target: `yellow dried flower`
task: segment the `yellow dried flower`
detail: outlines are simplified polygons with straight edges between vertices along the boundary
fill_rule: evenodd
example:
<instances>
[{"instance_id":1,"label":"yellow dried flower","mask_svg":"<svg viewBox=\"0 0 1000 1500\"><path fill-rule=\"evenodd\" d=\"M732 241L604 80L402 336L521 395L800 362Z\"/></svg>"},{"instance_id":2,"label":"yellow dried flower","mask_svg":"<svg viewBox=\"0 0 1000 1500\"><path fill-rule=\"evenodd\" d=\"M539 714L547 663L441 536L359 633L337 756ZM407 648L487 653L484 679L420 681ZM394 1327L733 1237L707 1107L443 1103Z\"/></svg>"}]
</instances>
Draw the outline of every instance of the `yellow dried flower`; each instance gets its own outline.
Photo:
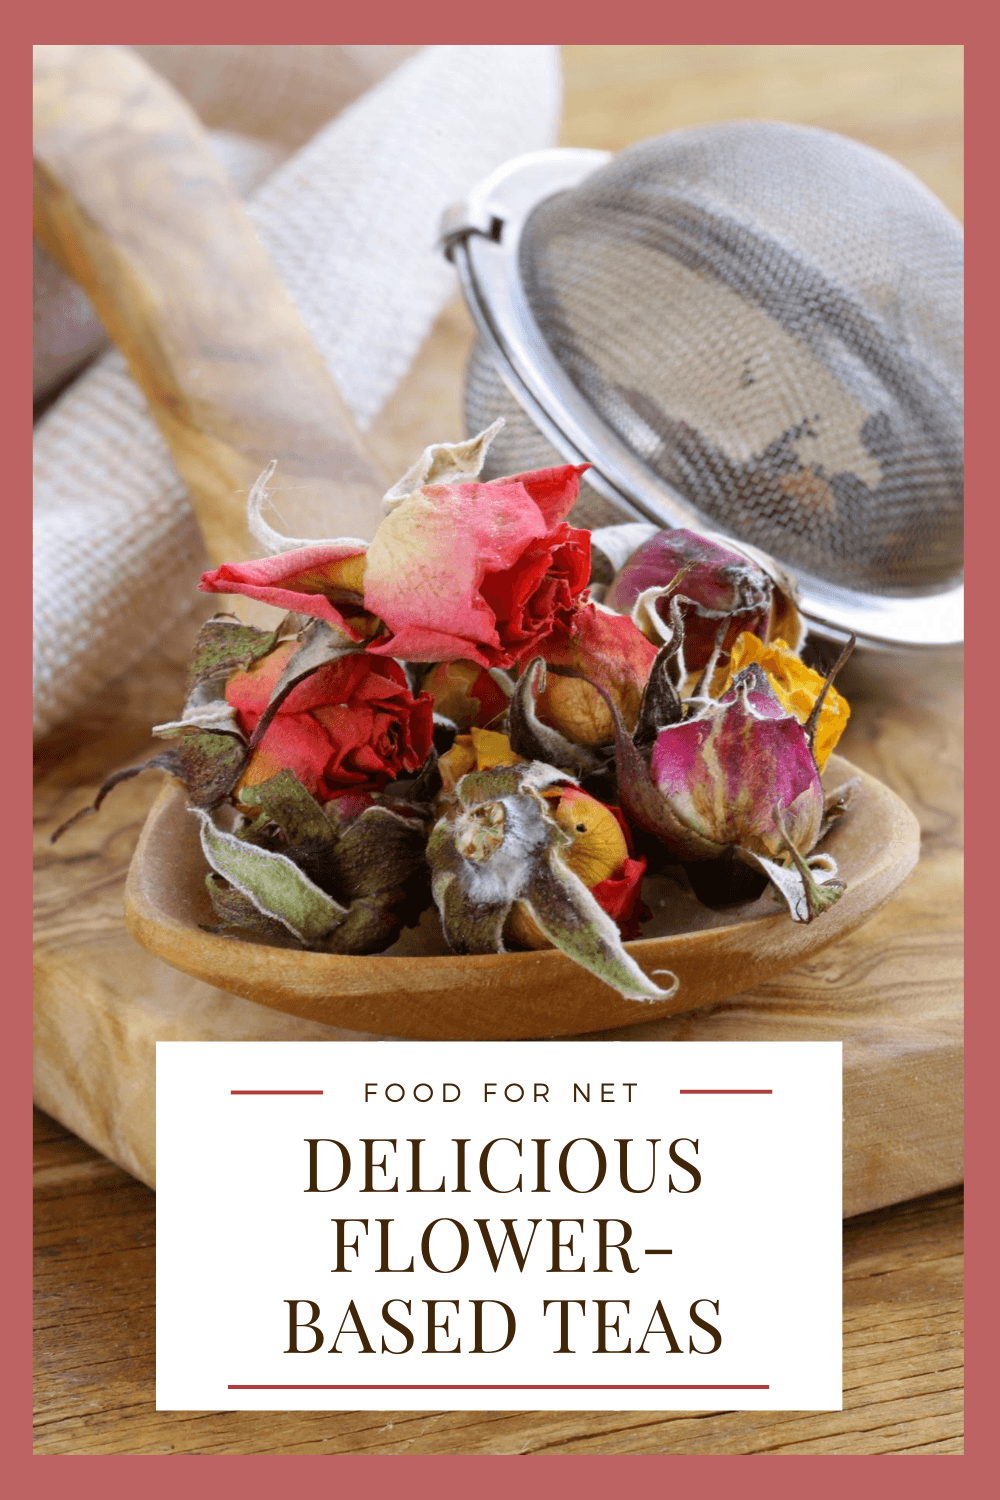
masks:
<instances>
[{"instance_id":1,"label":"yellow dried flower","mask_svg":"<svg viewBox=\"0 0 1000 1500\"><path fill-rule=\"evenodd\" d=\"M783 708L804 724L808 720L825 680L802 661L784 640L778 639L766 644L752 633L744 632L737 639L733 647L724 684L718 696L727 691L737 673L755 661L760 664ZM850 714L849 704L832 685L827 692L816 729L813 750L818 769L822 772L846 725Z\"/></svg>"}]
</instances>

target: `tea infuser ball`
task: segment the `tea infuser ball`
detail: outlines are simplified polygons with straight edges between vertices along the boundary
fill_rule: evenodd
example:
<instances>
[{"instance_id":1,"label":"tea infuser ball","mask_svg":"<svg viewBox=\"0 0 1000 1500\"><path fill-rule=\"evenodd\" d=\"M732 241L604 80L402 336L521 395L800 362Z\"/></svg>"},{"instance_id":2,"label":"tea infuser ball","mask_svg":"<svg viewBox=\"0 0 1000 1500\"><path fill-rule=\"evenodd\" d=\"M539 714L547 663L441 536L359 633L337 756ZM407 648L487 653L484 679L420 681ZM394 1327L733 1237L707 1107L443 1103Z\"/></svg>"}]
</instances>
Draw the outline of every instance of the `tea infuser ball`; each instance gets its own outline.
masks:
<instances>
[{"instance_id":1,"label":"tea infuser ball","mask_svg":"<svg viewBox=\"0 0 1000 1500\"><path fill-rule=\"evenodd\" d=\"M578 519L593 527L624 519L715 530L769 553L792 574L813 633L836 638L849 630L875 646L949 645L962 640L963 370L963 234L959 222L907 169L866 145L813 127L749 120L682 129L617 153L562 149L535 153L505 164L445 218L442 233L479 332L466 372L465 415L469 434L504 415L507 424L490 450L484 478L570 461L592 463Z\"/></svg>"}]
</instances>

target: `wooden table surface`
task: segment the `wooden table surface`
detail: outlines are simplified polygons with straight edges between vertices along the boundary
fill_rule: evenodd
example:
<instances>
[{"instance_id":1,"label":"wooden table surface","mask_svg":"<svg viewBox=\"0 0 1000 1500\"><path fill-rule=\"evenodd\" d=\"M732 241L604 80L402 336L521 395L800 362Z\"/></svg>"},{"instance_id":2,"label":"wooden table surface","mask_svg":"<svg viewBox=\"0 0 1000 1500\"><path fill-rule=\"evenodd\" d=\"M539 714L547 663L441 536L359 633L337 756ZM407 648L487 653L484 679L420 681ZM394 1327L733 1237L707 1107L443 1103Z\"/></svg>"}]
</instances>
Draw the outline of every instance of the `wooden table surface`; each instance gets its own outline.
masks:
<instances>
[{"instance_id":1,"label":"wooden table surface","mask_svg":"<svg viewBox=\"0 0 1000 1500\"><path fill-rule=\"evenodd\" d=\"M154 1194L46 1115L36 1112L36 1453L582 1453L805 1454L958 1453L962 1451L961 1276L961 1192L954 1189L846 1221L844 1233L844 1411L840 1413L156 1413L154 1409ZM563 143L614 148L685 123L752 116L797 120L854 135L908 164L959 216L962 211L962 59L960 47L568 47ZM857 743L920 813L927 850L906 896L914 965L926 967L954 949L960 933L958 686L941 668L874 703L871 689L852 726ZM400 474L427 440L429 417L445 425L432 436L458 436L459 391L456 374L471 331L458 303L447 308L424 353L370 436L372 453L389 475ZM104 702L77 741L63 728L39 746L44 795L72 786L135 754L136 746L116 744L114 717ZM842 979L864 989L859 952L852 950ZM829 984L829 967L802 974L805 985ZM934 983L955 990L951 958Z\"/></svg>"},{"instance_id":2,"label":"wooden table surface","mask_svg":"<svg viewBox=\"0 0 1000 1500\"><path fill-rule=\"evenodd\" d=\"M827 1413L473 1412L156 1412L154 1408L155 1194L36 1110L36 1380L35 1451L40 1454L426 1454L481 1453L882 1454L962 1452L962 1194L954 1190L846 1221L844 1231L844 1411Z\"/></svg>"}]
</instances>

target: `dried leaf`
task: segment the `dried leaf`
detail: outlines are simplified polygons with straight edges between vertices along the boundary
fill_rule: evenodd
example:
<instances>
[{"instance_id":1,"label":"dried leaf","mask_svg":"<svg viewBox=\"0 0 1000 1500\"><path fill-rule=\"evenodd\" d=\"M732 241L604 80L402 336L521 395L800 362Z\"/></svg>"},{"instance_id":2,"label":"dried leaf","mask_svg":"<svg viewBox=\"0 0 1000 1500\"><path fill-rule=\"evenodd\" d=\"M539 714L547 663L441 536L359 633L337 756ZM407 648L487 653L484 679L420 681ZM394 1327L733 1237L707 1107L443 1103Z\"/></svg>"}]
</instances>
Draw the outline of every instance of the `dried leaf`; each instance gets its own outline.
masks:
<instances>
[{"instance_id":1,"label":"dried leaf","mask_svg":"<svg viewBox=\"0 0 1000 1500\"><path fill-rule=\"evenodd\" d=\"M332 844L335 836L333 827L320 804L313 798L292 771L285 769L269 780L242 788L240 800L242 804L259 808L263 819L277 826L288 843L294 845L308 840Z\"/></svg>"},{"instance_id":2,"label":"dried leaf","mask_svg":"<svg viewBox=\"0 0 1000 1500\"><path fill-rule=\"evenodd\" d=\"M463 890L455 871L445 871L433 878L432 892L440 914L445 938L452 950L460 954L504 953L503 931L512 903L507 899L491 902L471 902Z\"/></svg>"},{"instance_id":3,"label":"dried leaf","mask_svg":"<svg viewBox=\"0 0 1000 1500\"><path fill-rule=\"evenodd\" d=\"M145 764L149 767L158 767L169 771L185 783L192 806L204 809L216 808L231 792L244 769L249 750L240 734L203 729L198 726L181 723L166 736L161 729L161 735L169 738L170 747Z\"/></svg>"},{"instance_id":4,"label":"dried leaf","mask_svg":"<svg viewBox=\"0 0 1000 1500\"><path fill-rule=\"evenodd\" d=\"M331 860L339 886L352 900L386 894L402 888L424 865L424 853L427 841L425 825L417 819L404 816L382 805L376 805L368 808L351 823L337 842Z\"/></svg>"},{"instance_id":5,"label":"dried leaf","mask_svg":"<svg viewBox=\"0 0 1000 1500\"><path fill-rule=\"evenodd\" d=\"M110 791L119 784L151 769L165 770L186 784L191 803L198 808L211 809L223 802L237 782L245 764L247 748L241 736L229 733L209 731L182 722L174 726L163 726L161 732L168 731L173 743L166 749L142 764L116 771L103 782L92 804L79 810L51 835L50 842L54 844L74 825L97 812Z\"/></svg>"},{"instance_id":6,"label":"dried leaf","mask_svg":"<svg viewBox=\"0 0 1000 1500\"><path fill-rule=\"evenodd\" d=\"M662 989L648 977L623 947L618 927L585 886L564 864L557 849L550 846L534 863L527 889L520 901L527 906L542 932L561 951L616 990L625 998L637 1001L668 1000L678 989L678 980L672 974L670 988Z\"/></svg>"}]
</instances>

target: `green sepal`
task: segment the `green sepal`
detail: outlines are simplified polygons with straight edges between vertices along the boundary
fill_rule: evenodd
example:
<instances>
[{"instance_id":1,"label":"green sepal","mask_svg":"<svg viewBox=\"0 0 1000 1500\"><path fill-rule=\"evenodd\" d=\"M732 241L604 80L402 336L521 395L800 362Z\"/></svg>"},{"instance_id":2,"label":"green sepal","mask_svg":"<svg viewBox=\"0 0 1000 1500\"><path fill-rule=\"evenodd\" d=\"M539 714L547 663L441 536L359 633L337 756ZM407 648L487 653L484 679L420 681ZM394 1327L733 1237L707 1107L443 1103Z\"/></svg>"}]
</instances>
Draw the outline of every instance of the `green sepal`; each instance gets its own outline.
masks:
<instances>
[{"instance_id":1,"label":"green sepal","mask_svg":"<svg viewBox=\"0 0 1000 1500\"><path fill-rule=\"evenodd\" d=\"M508 736L512 750L526 760L544 762L561 768L575 776L583 776L599 768L603 763L602 758L586 747L576 745L554 728L543 723L538 719L535 707L536 695L544 690L546 685L546 663L540 656L533 659L522 672L511 697L508 712Z\"/></svg>"},{"instance_id":2,"label":"green sepal","mask_svg":"<svg viewBox=\"0 0 1000 1500\"><path fill-rule=\"evenodd\" d=\"M242 623L234 616L222 614L214 616L201 627L188 666L186 697L205 684L227 678L235 672L246 669L274 649L279 639L284 622L270 632Z\"/></svg>"},{"instance_id":3,"label":"green sepal","mask_svg":"<svg viewBox=\"0 0 1000 1500\"><path fill-rule=\"evenodd\" d=\"M381 952L395 941L405 923L414 924L431 900L424 854L426 823L379 805L369 807L345 827L314 801L289 770L251 789L262 811L255 823L233 835L214 828L202 832L203 848L213 869L231 883L232 893L209 887L218 916L225 924L248 930L266 942L277 921L305 947L343 954Z\"/></svg>"},{"instance_id":4,"label":"green sepal","mask_svg":"<svg viewBox=\"0 0 1000 1500\"><path fill-rule=\"evenodd\" d=\"M677 992L679 981L671 974L669 988L660 988L625 950L617 925L601 907L582 881L564 864L557 850L550 846L534 862L527 888L521 898L545 936L562 952L631 1001L653 1001L669 999Z\"/></svg>"},{"instance_id":5,"label":"green sepal","mask_svg":"<svg viewBox=\"0 0 1000 1500\"><path fill-rule=\"evenodd\" d=\"M507 899L497 902L478 902L471 900L462 887L460 875L455 870L444 870L432 878L432 893L440 915L444 937L452 951L461 954L505 953L503 930L512 906L511 900Z\"/></svg>"},{"instance_id":6,"label":"green sepal","mask_svg":"<svg viewBox=\"0 0 1000 1500\"><path fill-rule=\"evenodd\" d=\"M288 945L293 941L288 929L280 922L263 914L254 904L252 900L213 871L205 876L205 883L221 929L236 928L250 933L259 941L272 944Z\"/></svg>"},{"instance_id":7,"label":"green sepal","mask_svg":"<svg viewBox=\"0 0 1000 1500\"><path fill-rule=\"evenodd\" d=\"M240 805L259 808L261 816L255 826L256 830L267 824L275 824L288 844L293 845L308 840L331 844L335 838L334 828L322 807L305 788L294 772L286 769L266 781L241 788Z\"/></svg>"},{"instance_id":8,"label":"green sepal","mask_svg":"<svg viewBox=\"0 0 1000 1500\"><path fill-rule=\"evenodd\" d=\"M352 821L337 842L333 855L333 865L339 886L354 900L382 895L396 891L424 870L424 856L426 845L426 825L417 819L409 818L380 804L366 809Z\"/></svg>"},{"instance_id":9,"label":"green sepal","mask_svg":"<svg viewBox=\"0 0 1000 1500\"><path fill-rule=\"evenodd\" d=\"M162 735L169 740L169 747L145 764L168 770L186 784L192 806L208 810L217 806L231 793L245 767L249 752L241 735L224 731L207 730L195 725L189 727L182 724L170 727L170 733Z\"/></svg>"},{"instance_id":10,"label":"green sepal","mask_svg":"<svg viewBox=\"0 0 1000 1500\"><path fill-rule=\"evenodd\" d=\"M216 827L208 815L195 809L201 823L202 849L211 868L247 898L260 913L283 924L291 934L306 946L321 946L346 916L346 908L313 883L297 865L285 855L245 841Z\"/></svg>"},{"instance_id":11,"label":"green sepal","mask_svg":"<svg viewBox=\"0 0 1000 1500\"><path fill-rule=\"evenodd\" d=\"M780 806L774 807L774 820L781 836L784 851L792 863L785 864L745 849L739 848L740 857L755 865L765 873L785 901L793 920L808 924L838 901L846 889L846 883L837 878L836 864L829 855L814 855L808 860L800 853L788 835Z\"/></svg>"}]
</instances>

